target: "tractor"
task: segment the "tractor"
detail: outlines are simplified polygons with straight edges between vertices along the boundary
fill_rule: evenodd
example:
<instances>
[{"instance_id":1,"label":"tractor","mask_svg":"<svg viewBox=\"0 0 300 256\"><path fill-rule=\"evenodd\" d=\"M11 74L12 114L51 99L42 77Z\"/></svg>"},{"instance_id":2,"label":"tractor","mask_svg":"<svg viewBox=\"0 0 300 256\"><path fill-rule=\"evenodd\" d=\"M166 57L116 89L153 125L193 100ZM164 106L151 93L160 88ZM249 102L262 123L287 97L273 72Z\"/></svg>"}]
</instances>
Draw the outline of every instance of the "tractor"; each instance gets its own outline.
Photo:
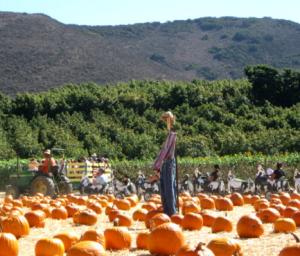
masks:
<instances>
[{"instance_id":1,"label":"tractor","mask_svg":"<svg viewBox=\"0 0 300 256\"><path fill-rule=\"evenodd\" d=\"M65 163L61 168L60 173L57 165L51 166L50 167L51 161L49 161L48 169L50 173L35 173L35 170L20 171L19 166L19 158L17 164L17 172L10 174L11 185L7 187L6 191L6 195L11 195L15 199L19 198L20 194L24 194L25 193L33 195L40 193L46 196L53 198L58 195L72 193L72 184L66 176L64 171ZM64 149L52 148L50 151L50 160L54 151L64 151Z\"/></svg>"}]
</instances>

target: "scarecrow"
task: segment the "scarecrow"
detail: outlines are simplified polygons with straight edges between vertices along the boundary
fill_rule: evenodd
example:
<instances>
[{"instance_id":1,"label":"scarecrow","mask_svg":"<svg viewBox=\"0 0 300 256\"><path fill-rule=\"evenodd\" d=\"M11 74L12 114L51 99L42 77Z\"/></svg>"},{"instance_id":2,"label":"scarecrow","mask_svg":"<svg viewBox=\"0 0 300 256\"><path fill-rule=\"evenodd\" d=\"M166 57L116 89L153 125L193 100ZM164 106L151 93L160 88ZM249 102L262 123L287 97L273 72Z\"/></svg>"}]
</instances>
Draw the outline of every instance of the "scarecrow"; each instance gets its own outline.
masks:
<instances>
[{"instance_id":1,"label":"scarecrow","mask_svg":"<svg viewBox=\"0 0 300 256\"><path fill-rule=\"evenodd\" d=\"M167 121L168 133L166 141L157 158L153 166L153 170L158 170L163 162L160 178L161 195L161 199L164 211L167 215L171 216L177 213L176 208L176 199L175 186L176 166L175 153L176 141L177 133L171 131L171 126L172 120L175 125L175 118L171 112L167 112L162 115L161 119Z\"/></svg>"}]
</instances>

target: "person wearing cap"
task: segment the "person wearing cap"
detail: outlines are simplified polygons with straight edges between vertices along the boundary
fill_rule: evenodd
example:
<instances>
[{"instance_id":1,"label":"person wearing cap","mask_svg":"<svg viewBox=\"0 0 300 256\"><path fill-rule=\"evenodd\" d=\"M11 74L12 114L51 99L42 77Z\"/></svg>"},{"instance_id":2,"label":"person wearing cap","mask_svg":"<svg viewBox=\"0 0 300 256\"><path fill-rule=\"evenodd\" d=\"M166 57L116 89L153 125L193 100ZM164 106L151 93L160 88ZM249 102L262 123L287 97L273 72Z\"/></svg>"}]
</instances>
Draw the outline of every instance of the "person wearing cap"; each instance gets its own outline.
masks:
<instances>
[{"instance_id":1,"label":"person wearing cap","mask_svg":"<svg viewBox=\"0 0 300 256\"><path fill-rule=\"evenodd\" d=\"M210 182L211 180L211 182L221 178L220 168L219 164L215 164L214 167L214 172L211 173L208 179Z\"/></svg>"},{"instance_id":2,"label":"person wearing cap","mask_svg":"<svg viewBox=\"0 0 300 256\"><path fill-rule=\"evenodd\" d=\"M130 182L129 176L125 174L123 177L123 182L121 186L127 186Z\"/></svg>"},{"instance_id":3,"label":"person wearing cap","mask_svg":"<svg viewBox=\"0 0 300 256\"><path fill-rule=\"evenodd\" d=\"M97 173L96 174L97 177L93 184L95 186L101 185L105 185L108 181L108 178L106 174L105 175L105 170L103 168L99 168Z\"/></svg>"},{"instance_id":4,"label":"person wearing cap","mask_svg":"<svg viewBox=\"0 0 300 256\"><path fill-rule=\"evenodd\" d=\"M178 183L181 184L186 184L187 183L189 179L189 175L187 174L185 174L182 178L184 179L180 182Z\"/></svg>"},{"instance_id":5,"label":"person wearing cap","mask_svg":"<svg viewBox=\"0 0 300 256\"><path fill-rule=\"evenodd\" d=\"M41 172L44 173L49 173L48 165L49 161L49 160L51 161L50 163L50 167L54 165L56 165L55 159L52 157L51 156L51 160L48 158L50 158L50 151L48 148L43 154L43 155L45 158L45 159L41 168Z\"/></svg>"}]
</instances>

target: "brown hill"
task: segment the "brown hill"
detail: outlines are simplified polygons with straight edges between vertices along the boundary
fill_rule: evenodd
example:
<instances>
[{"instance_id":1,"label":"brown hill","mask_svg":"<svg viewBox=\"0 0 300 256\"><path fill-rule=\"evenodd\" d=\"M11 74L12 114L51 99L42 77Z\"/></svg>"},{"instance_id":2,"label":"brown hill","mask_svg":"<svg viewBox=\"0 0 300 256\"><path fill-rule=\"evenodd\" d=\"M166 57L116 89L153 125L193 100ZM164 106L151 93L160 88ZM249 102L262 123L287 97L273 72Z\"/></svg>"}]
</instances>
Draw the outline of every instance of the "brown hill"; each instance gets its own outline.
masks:
<instances>
[{"instance_id":1,"label":"brown hill","mask_svg":"<svg viewBox=\"0 0 300 256\"><path fill-rule=\"evenodd\" d=\"M47 16L40 14L28 14L0 12L0 92L13 96L18 92L38 92L45 91L52 87L60 87L69 82L77 84L92 81L100 85L107 83L127 82L133 79L160 79L188 81L194 77L212 80L219 78L238 78L243 76L243 66L250 64L265 64L272 65L280 69L287 67L300 69L300 25L289 21L266 18L260 19L241 19L232 17L216 18L204 18L193 20L168 22L163 24L157 22L122 26L87 26L65 25Z\"/></svg>"}]
</instances>

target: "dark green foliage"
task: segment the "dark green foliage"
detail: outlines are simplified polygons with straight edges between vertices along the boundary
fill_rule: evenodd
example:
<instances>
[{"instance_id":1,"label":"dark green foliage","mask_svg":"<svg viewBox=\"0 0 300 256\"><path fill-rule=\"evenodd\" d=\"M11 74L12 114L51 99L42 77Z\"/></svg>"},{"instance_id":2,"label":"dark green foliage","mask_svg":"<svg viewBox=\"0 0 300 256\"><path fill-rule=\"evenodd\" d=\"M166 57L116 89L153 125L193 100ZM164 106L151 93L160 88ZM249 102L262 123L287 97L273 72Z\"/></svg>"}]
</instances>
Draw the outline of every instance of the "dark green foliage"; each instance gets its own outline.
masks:
<instances>
[{"instance_id":1,"label":"dark green foliage","mask_svg":"<svg viewBox=\"0 0 300 256\"><path fill-rule=\"evenodd\" d=\"M240 42L249 38L250 36L250 32L246 30L242 30L244 31L240 31L235 34L232 39L235 41Z\"/></svg>"},{"instance_id":2,"label":"dark green foliage","mask_svg":"<svg viewBox=\"0 0 300 256\"><path fill-rule=\"evenodd\" d=\"M206 34L200 39L205 40L209 40L211 37L208 35Z\"/></svg>"},{"instance_id":3,"label":"dark green foliage","mask_svg":"<svg viewBox=\"0 0 300 256\"><path fill-rule=\"evenodd\" d=\"M158 62L164 62L165 60L165 56L161 54L157 53L155 53L151 55L150 58L152 60Z\"/></svg>"},{"instance_id":4,"label":"dark green foliage","mask_svg":"<svg viewBox=\"0 0 300 256\"><path fill-rule=\"evenodd\" d=\"M230 36L226 33L227 34L224 34L219 38L224 39L225 39L229 37Z\"/></svg>"},{"instance_id":5,"label":"dark green foliage","mask_svg":"<svg viewBox=\"0 0 300 256\"><path fill-rule=\"evenodd\" d=\"M184 70L188 71L193 70L197 70L198 68L198 66L194 64L190 64L184 68L186 69Z\"/></svg>"},{"instance_id":6,"label":"dark green foliage","mask_svg":"<svg viewBox=\"0 0 300 256\"><path fill-rule=\"evenodd\" d=\"M263 39L264 37L264 41L265 40L269 42L272 42L274 40L274 36L268 33L269 34L264 35Z\"/></svg>"},{"instance_id":7,"label":"dark green foliage","mask_svg":"<svg viewBox=\"0 0 300 256\"><path fill-rule=\"evenodd\" d=\"M200 75L204 77L208 80L214 80L218 78L220 74L217 72L212 70L211 68L207 67L202 67L204 68L200 68L197 72L199 76Z\"/></svg>"}]
</instances>

